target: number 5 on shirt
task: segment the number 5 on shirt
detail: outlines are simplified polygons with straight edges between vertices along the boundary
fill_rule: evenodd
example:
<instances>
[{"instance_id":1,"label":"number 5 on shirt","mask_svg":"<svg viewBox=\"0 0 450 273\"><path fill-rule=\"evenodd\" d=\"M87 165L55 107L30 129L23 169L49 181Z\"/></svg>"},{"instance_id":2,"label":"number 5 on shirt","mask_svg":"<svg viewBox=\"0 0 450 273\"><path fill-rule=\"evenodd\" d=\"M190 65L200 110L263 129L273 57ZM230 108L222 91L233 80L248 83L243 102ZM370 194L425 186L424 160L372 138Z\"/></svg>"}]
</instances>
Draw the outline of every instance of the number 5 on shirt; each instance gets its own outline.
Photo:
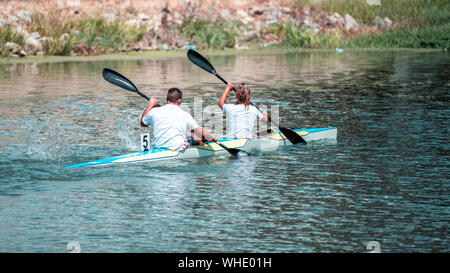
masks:
<instances>
[{"instance_id":1,"label":"number 5 on shirt","mask_svg":"<svg viewBox=\"0 0 450 273\"><path fill-rule=\"evenodd\" d=\"M144 133L142 134L141 135L141 146L143 151L147 151L149 148L149 141L150 137L149 133Z\"/></svg>"}]
</instances>

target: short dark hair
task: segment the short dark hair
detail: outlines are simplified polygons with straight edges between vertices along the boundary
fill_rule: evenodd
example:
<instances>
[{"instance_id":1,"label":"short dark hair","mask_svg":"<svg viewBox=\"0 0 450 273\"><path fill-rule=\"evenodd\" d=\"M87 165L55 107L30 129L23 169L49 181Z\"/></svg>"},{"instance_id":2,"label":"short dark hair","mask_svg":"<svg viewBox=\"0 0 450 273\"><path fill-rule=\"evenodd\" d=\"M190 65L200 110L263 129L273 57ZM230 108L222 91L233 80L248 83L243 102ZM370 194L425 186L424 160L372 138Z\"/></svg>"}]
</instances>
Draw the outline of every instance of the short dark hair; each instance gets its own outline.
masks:
<instances>
[{"instance_id":1,"label":"short dark hair","mask_svg":"<svg viewBox=\"0 0 450 273\"><path fill-rule=\"evenodd\" d=\"M174 103L178 101L180 99L182 99L182 91L177 88L171 88L168 90L167 97L167 101L174 102Z\"/></svg>"}]
</instances>

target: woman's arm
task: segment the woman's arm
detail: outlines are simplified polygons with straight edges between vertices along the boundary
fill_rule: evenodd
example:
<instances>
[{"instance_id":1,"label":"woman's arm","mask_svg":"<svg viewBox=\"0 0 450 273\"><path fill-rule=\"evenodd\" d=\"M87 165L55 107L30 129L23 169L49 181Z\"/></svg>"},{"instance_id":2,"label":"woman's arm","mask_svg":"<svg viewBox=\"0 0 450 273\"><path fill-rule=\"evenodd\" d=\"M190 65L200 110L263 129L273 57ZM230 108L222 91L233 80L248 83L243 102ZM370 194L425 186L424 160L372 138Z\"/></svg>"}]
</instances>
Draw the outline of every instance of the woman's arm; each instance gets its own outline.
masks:
<instances>
[{"instance_id":1,"label":"woman's arm","mask_svg":"<svg viewBox=\"0 0 450 273\"><path fill-rule=\"evenodd\" d=\"M153 108L157 105L158 105L158 101L157 99L152 97L149 101L147 108L146 108L141 117L140 125L143 127L147 127L149 125L144 124L143 119L148 113Z\"/></svg>"},{"instance_id":2,"label":"woman's arm","mask_svg":"<svg viewBox=\"0 0 450 273\"><path fill-rule=\"evenodd\" d=\"M227 96L229 92L233 87L234 86L230 83L228 83L220 99L218 104L221 109L223 109L223 105L225 104Z\"/></svg>"}]
</instances>

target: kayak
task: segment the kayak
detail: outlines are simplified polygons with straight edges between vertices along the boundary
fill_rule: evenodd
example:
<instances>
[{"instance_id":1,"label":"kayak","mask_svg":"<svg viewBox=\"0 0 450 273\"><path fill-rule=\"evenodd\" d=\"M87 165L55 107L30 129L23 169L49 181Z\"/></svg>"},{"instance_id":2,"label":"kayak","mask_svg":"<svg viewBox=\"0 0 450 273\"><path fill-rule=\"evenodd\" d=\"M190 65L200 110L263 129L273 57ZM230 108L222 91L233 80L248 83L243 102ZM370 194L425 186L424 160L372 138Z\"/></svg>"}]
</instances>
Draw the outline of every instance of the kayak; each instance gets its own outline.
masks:
<instances>
[{"instance_id":1,"label":"kayak","mask_svg":"<svg viewBox=\"0 0 450 273\"><path fill-rule=\"evenodd\" d=\"M107 158L78 164L66 166L65 168L85 167L90 166L96 166L112 164L137 163L165 160L178 159L190 159L229 154L226 150L213 142L202 145L189 147L182 151L160 148L156 148L145 151L137 152L124 155ZM280 131L276 131L272 129L258 133L258 137L252 138L229 138L223 137L218 139L218 142L229 148L236 148L248 153L272 151L279 148L292 145L292 144ZM300 135L307 142L322 140L336 140L337 136L337 127L328 127L326 128L294 129L293 131Z\"/></svg>"}]
</instances>

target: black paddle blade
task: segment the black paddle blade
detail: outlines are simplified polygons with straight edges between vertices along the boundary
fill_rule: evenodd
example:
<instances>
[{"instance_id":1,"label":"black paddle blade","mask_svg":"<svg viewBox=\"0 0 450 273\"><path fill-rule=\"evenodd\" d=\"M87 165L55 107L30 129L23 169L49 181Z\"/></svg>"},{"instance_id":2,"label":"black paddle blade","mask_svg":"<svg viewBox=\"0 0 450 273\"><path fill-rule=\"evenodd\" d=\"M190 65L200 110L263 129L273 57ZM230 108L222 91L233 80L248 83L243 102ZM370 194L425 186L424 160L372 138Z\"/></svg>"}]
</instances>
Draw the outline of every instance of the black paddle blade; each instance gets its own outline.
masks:
<instances>
[{"instance_id":1,"label":"black paddle blade","mask_svg":"<svg viewBox=\"0 0 450 273\"><path fill-rule=\"evenodd\" d=\"M234 148L229 148L227 147L223 144L219 142L215 141L216 145L217 144L224 149L233 156L235 157L239 156L238 155L241 150Z\"/></svg>"},{"instance_id":2,"label":"black paddle blade","mask_svg":"<svg viewBox=\"0 0 450 273\"><path fill-rule=\"evenodd\" d=\"M305 145L307 144L305 140L302 137L292 130L283 127L279 127L280 130L284 135L291 143L295 145L296 144L301 143Z\"/></svg>"},{"instance_id":3,"label":"black paddle blade","mask_svg":"<svg viewBox=\"0 0 450 273\"><path fill-rule=\"evenodd\" d=\"M233 148L228 148L227 150L232 156L237 157L239 153L241 150Z\"/></svg>"},{"instance_id":4,"label":"black paddle blade","mask_svg":"<svg viewBox=\"0 0 450 273\"><path fill-rule=\"evenodd\" d=\"M206 71L213 74L216 74L216 72L214 68L210 63L208 60L207 60L201 55L195 51L190 49L189 49L187 53L187 56L190 61Z\"/></svg>"},{"instance_id":5,"label":"black paddle blade","mask_svg":"<svg viewBox=\"0 0 450 273\"><path fill-rule=\"evenodd\" d=\"M105 68L102 73L104 79L112 84L113 84L120 87L132 92L139 93L138 89L136 87L132 82L122 75L117 72L107 68Z\"/></svg>"}]
</instances>

